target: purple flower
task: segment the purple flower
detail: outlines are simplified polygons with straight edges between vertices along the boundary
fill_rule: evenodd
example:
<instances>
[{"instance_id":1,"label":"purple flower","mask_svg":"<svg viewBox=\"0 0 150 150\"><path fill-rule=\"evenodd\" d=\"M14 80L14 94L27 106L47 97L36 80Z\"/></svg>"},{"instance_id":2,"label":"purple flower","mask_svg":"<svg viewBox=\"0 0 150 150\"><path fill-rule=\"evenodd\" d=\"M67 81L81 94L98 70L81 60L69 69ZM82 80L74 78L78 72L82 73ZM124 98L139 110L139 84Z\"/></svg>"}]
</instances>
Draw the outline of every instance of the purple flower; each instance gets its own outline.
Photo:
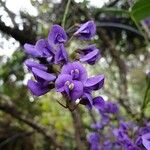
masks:
<instances>
[{"instance_id":1,"label":"purple flower","mask_svg":"<svg viewBox=\"0 0 150 150\"><path fill-rule=\"evenodd\" d=\"M105 103L105 109L107 113L111 113L115 114L118 113L119 110L117 104L112 102L109 102Z\"/></svg>"},{"instance_id":2,"label":"purple flower","mask_svg":"<svg viewBox=\"0 0 150 150\"><path fill-rule=\"evenodd\" d=\"M43 39L41 39L37 41L35 45L27 44L24 45L25 51L26 53L34 57L47 58L51 63L52 61L54 56L54 52L53 48L49 45L47 40Z\"/></svg>"},{"instance_id":3,"label":"purple flower","mask_svg":"<svg viewBox=\"0 0 150 150\"><path fill-rule=\"evenodd\" d=\"M87 74L86 70L82 65L81 63L77 62L72 62L74 63L69 63L63 66L61 72L61 74L67 74L71 75L73 80L77 80L83 82L85 82L87 79Z\"/></svg>"},{"instance_id":4,"label":"purple flower","mask_svg":"<svg viewBox=\"0 0 150 150\"><path fill-rule=\"evenodd\" d=\"M94 46L96 45L91 45L86 48L82 49L79 50L80 56L80 60L81 62L85 62L91 65L94 65L96 62L97 61L99 60L101 56L100 55L100 51Z\"/></svg>"},{"instance_id":5,"label":"purple flower","mask_svg":"<svg viewBox=\"0 0 150 150\"><path fill-rule=\"evenodd\" d=\"M93 104L97 109L101 109L102 107L102 110L105 105L104 99L102 97L98 96L99 97L95 97L93 100Z\"/></svg>"},{"instance_id":6,"label":"purple flower","mask_svg":"<svg viewBox=\"0 0 150 150\"><path fill-rule=\"evenodd\" d=\"M25 64L31 72L33 67L44 71L45 70L46 72L47 68L45 65L37 63L37 62L27 59L25 62Z\"/></svg>"},{"instance_id":7,"label":"purple flower","mask_svg":"<svg viewBox=\"0 0 150 150\"><path fill-rule=\"evenodd\" d=\"M59 44L55 55L55 63L58 64L62 62L66 62L65 63L68 61L68 55L66 50L63 44Z\"/></svg>"},{"instance_id":8,"label":"purple flower","mask_svg":"<svg viewBox=\"0 0 150 150\"><path fill-rule=\"evenodd\" d=\"M56 78L56 76L52 74L47 72L47 68L46 66L42 64L37 64L39 63L30 60L26 60L25 63L28 68L33 74L35 78L37 81L38 82L30 80L29 80L27 84L29 89L30 89L31 93L36 96L40 96L46 93L51 89L53 88L50 86Z\"/></svg>"},{"instance_id":9,"label":"purple flower","mask_svg":"<svg viewBox=\"0 0 150 150\"><path fill-rule=\"evenodd\" d=\"M85 105L88 109L92 109L93 103L93 98L91 94L91 93L84 92L80 101L80 104Z\"/></svg>"},{"instance_id":10,"label":"purple flower","mask_svg":"<svg viewBox=\"0 0 150 150\"><path fill-rule=\"evenodd\" d=\"M55 86L57 91L65 94L72 100L76 100L80 98L83 94L83 86L82 82L76 80L72 80L72 76L68 74L63 74L59 75L55 83Z\"/></svg>"},{"instance_id":11,"label":"purple flower","mask_svg":"<svg viewBox=\"0 0 150 150\"><path fill-rule=\"evenodd\" d=\"M62 27L58 25L53 25L49 33L48 37L48 41L50 45L53 44L51 45L55 44L54 45L62 43L65 43L67 41L67 37L66 33Z\"/></svg>"},{"instance_id":12,"label":"purple flower","mask_svg":"<svg viewBox=\"0 0 150 150\"><path fill-rule=\"evenodd\" d=\"M88 78L84 85L86 89L87 88L90 90L97 90L102 88L104 83L104 75L99 75L92 77Z\"/></svg>"},{"instance_id":13,"label":"purple flower","mask_svg":"<svg viewBox=\"0 0 150 150\"><path fill-rule=\"evenodd\" d=\"M27 84L28 87L32 94L36 96L40 96L45 94L50 91L51 88L50 87L48 84L43 84L39 82L36 82L32 80L29 80Z\"/></svg>"},{"instance_id":14,"label":"purple flower","mask_svg":"<svg viewBox=\"0 0 150 150\"><path fill-rule=\"evenodd\" d=\"M144 146L147 150L150 150L150 132L148 133L147 133L143 135L142 136L142 142Z\"/></svg>"},{"instance_id":15,"label":"purple flower","mask_svg":"<svg viewBox=\"0 0 150 150\"><path fill-rule=\"evenodd\" d=\"M33 61L27 60L26 59L25 63L29 69L33 74L35 78L38 82L50 82L55 80L57 78L52 74L47 72L47 67L41 64L39 64Z\"/></svg>"},{"instance_id":16,"label":"purple flower","mask_svg":"<svg viewBox=\"0 0 150 150\"><path fill-rule=\"evenodd\" d=\"M84 40L89 39L90 39L95 35L96 31L96 27L93 21L89 21L81 25L79 29L73 34L78 37L79 37L79 38Z\"/></svg>"},{"instance_id":17,"label":"purple flower","mask_svg":"<svg viewBox=\"0 0 150 150\"><path fill-rule=\"evenodd\" d=\"M88 133L87 139L90 144L90 150L100 150L100 143L99 145L100 139L100 135L98 133L94 132L89 134Z\"/></svg>"}]
</instances>

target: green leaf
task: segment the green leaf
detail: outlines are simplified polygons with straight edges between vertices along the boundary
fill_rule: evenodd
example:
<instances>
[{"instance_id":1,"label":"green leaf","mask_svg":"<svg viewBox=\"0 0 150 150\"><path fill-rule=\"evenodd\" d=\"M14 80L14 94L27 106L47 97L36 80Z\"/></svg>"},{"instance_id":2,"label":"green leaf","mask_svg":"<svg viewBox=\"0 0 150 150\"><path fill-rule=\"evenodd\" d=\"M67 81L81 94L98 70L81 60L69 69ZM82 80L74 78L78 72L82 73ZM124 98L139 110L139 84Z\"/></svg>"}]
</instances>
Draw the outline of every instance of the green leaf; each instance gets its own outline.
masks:
<instances>
[{"instance_id":1,"label":"green leaf","mask_svg":"<svg viewBox=\"0 0 150 150\"><path fill-rule=\"evenodd\" d=\"M133 6L131 10L131 14L133 18L134 16L134 20L135 19L137 23L141 21L142 20L143 20L148 17L150 17L150 0L138 0Z\"/></svg>"}]
</instances>

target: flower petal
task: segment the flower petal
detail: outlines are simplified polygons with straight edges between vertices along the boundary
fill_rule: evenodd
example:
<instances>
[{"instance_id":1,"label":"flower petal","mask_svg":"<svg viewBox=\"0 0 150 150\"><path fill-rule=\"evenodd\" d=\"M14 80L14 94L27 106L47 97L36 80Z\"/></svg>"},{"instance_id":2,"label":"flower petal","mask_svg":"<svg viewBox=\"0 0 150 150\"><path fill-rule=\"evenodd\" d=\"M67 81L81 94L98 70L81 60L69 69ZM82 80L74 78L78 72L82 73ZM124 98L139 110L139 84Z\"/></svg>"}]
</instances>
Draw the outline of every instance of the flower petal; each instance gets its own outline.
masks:
<instances>
[{"instance_id":1,"label":"flower petal","mask_svg":"<svg viewBox=\"0 0 150 150\"><path fill-rule=\"evenodd\" d=\"M66 74L63 74L59 75L55 82L55 86L57 91L62 92L66 89L65 88L64 86L67 81L72 82L72 77L70 75Z\"/></svg>"},{"instance_id":2,"label":"flower petal","mask_svg":"<svg viewBox=\"0 0 150 150\"><path fill-rule=\"evenodd\" d=\"M80 38L80 39L84 39L83 40L92 38L95 34L96 32L96 27L93 21L89 21L87 22L82 25L81 26L74 34L76 36Z\"/></svg>"},{"instance_id":3,"label":"flower petal","mask_svg":"<svg viewBox=\"0 0 150 150\"><path fill-rule=\"evenodd\" d=\"M53 81L57 78L55 76L49 73L47 73L47 72L36 68L32 68L32 71L34 75L40 78L50 82L51 81Z\"/></svg>"},{"instance_id":4,"label":"flower petal","mask_svg":"<svg viewBox=\"0 0 150 150\"><path fill-rule=\"evenodd\" d=\"M37 63L37 62L27 59L25 62L25 64L29 69L30 71L32 68L33 67L44 71L45 70L46 72L47 68L45 65Z\"/></svg>"},{"instance_id":5,"label":"flower petal","mask_svg":"<svg viewBox=\"0 0 150 150\"><path fill-rule=\"evenodd\" d=\"M103 98L99 96L97 98L96 96L93 100L93 105L98 109L100 109L104 107L105 106L105 102Z\"/></svg>"},{"instance_id":6,"label":"flower petal","mask_svg":"<svg viewBox=\"0 0 150 150\"><path fill-rule=\"evenodd\" d=\"M104 75L100 75L96 76L93 77L89 78L88 78L84 85L85 88L88 88L92 90L97 90L103 87L104 81Z\"/></svg>"},{"instance_id":7,"label":"flower petal","mask_svg":"<svg viewBox=\"0 0 150 150\"><path fill-rule=\"evenodd\" d=\"M63 74L68 74L72 76L73 80L77 80L83 82L85 82L87 79L87 74L86 70L82 65L81 63L77 62L72 62L74 63L69 63L63 66L61 72ZM77 69L77 73L76 71Z\"/></svg>"},{"instance_id":8,"label":"flower petal","mask_svg":"<svg viewBox=\"0 0 150 150\"><path fill-rule=\"evenodd\" d=\"M147 133L143 135L142 138L142 142L144 146L147 150L150 150L150 133Z\"/></svg>"},{"instance_id":9,"label":"flower petal","mask_svg":"<svg viewBox=\"0 0 150 150\"><path fill-rule=\"evenodd\" d=\"M38 96L44 95L46 93L50 90L47 84L47 86L46 86L32 80L29 80L27 84L28 87L33 95Z\"/></svg>"},{"instance_id":10,"label":"flower petal","mask_svg":"<svg viewBox=\"0 0 150 150\"><path fill-rule=\"evenodd\" d=\"M93 103L93 98L91 94L92 93L84 93L80 101L80 105L81 104L85 105L88 109L92 109Z\"/></svg>"},{"instance_id":11,"label":"flower petal","mask_svg":"<svg viewBox=\"0 0 150 150\"><path fill-rule=\"evenodd\" d=\"M72 89L70 94L71 100L76 100L80 98L83 94L83 86L82 82L78 81L74 81L73 84L74 84L74 88Z\"/></svg>"},{"instance_id":12,"label":"flower petal","mask_svg":"<svg viewBox=\"0 0 150 150\"><path fill-rule=\"evenodd\" d=\"M49 44L54 44L65 43L67 41L67 37L66 33L62 27L58 25L53 25L50 32L48 36L48 40Z\"/></svg>"},{"instance_id":13,"label":"flower petal","mask_svg":"<svg viewBox=\"0 0 150 150\"><path fill-rule=\"evenodd\" d=\"M62 62L67 62L68 60L68 55L66 50L63 44L60 44L56 52L55 57L55 63L58 64Z\"/></svg>"},{"instance_id":14,"label":"flower petal","mask_svg":"<svg viewBox=\"0 0 150 150\"><path fill-rule=\"evenodd\" d=\"M40 55L39 51L37 51L35 50L35 46L27 43L24 45L25 52L30 55L34 57L36 57Z\"/></svg>"},{"instance_id":15,"label":"flower petal","mask_svg":"<svg viewBox=\"0 0 150 150\"><path fill-rule=\"evenodd\" d=\"M48 41L44 39L41 39L37 41L35 45L36 52L37 50L40 54L39 57L51 57L52 56L54 52L53 53L53 48L49 45Z\"/></svg>"},{"instance_id":16,"label":"flower petal","mask_svg":"<svg viewBox=\"0 0 150 150\"><path fill-rule=\"evenodd\" d=\"M95 63L100 57L100 53L98 49L96 49L91 52L83 56L81 56L80 61L82 62L86 62L90 64L95 64Z\"/></svg>"}]
</instances>

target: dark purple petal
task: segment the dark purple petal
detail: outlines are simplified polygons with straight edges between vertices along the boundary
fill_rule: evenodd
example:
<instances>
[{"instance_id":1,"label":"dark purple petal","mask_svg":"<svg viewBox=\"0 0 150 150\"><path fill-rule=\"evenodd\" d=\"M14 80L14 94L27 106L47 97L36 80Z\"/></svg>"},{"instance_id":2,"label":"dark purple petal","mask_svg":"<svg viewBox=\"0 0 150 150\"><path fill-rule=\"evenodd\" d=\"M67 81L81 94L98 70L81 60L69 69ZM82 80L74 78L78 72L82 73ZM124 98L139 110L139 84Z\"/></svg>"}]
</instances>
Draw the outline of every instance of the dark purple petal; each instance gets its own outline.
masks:
<instances>
[{"instance_id":1,"label":"dark purple petal","mask_svg":"<svg viewBox=\"0 0 150 150\"><path fill-rule=\"evenodd\" d=\"M41 54L37 57L47 57L45 58L49 57L53 57L54 53L54 52L53 48L49 45L48 41L44 39L41 39L37 41L35 45L36 52L37 51Z\"/></svg>"},{"instance_id":2,"label":"dark purple petal","mask_svg":"<svg viewBox=\"0 0 150 150\"><path fill-rule=\"evenodd\" d=\"M41 78L41 79L51 82L49 81L53 81L57 78L55 76L49 73L47 73L47 72L36 68L32 68L32 71L35 76Z\"/></svg>"},{"instance_id":3,"label":"dark purple petal","mask_svg":"<svg viewBox=\"0 0 150 150\"><path fill-rule=\"evenodd\" d=\"M105 102L103 98L99 96L97 98L96 96L93 100L93 105L98 109L104 108L105 104Z\"/></svg>"},{"instance_id":4,"label":"dark purple petal","mask_svg":"<svg viewBox=\"0 0 150 150\"><path fill-rule=\"evenodd\" d=\"M60 44L58 47L58 48L55 55L55 63L58 64L62 62L67 62L68 60L68 55L66 50L63 44Z\"/></svg>"},{"instance_id":5,"label":"dark purple petal","mask_svg":"<svg viewBox=\"0 0 150 150\"><path fill-rule=\"evenodd\" d=\"M119 109L117 104L113 102L109 102L105 103L105 110L107 113L111 113L115 114L119 112Z\"/></svg>"},{"instance_id":6,"label":"dark purple petal","mask_svg":"<svg viewBox=\"0 0 150 150\"><path fill-rule=\"evenodd\" d=\"M27 84L28 87L33 95L38 96L44 95L46 93L51 89L47 86L49 85L43 85L40 83L36 82L32 80L29 80Z\"/></svg>"},{"instance_id":7,"label":"dark purple petal","mask_svg":"<svg viewBox=\"0 0 150 150\"><path fill-rule=\"evenodd\" d=\"M82 62L86 62L93 65L94 63L95 65L95 62L99 60L100 56L100 53L98 49L93 50L92 52L90 52L87 54L83 56L81 54L80 58L81 56L80 61Z\"/></svg>"},{"instance_id":8,"label":"dark purple petal","mask_svg":"<svg viewBox=\"0 0 150 150\"><path fill-rule=\"evenodd\" d=\"M79 49L79 53L80 53L85 55L91 52L96 49L97 49L95 45L96 44L91 44L93 45L89 45L88 47L81 49Z\"/></svg>"},{"instance_id":9,"label":"dark purple petal","mask_svg":"<svg viewBox=\"0 0 150 150\"><path fill-rule=\"evenodd\" d=\"M103 87L104 81L104 75L97 75L99 76L92 77L87 79L87 80L84 85L86 89L87 88L88 88L92 90L97 90Z\"/></svg>"},{"instance_id":10,"label":"dark purple petal","mask_svg":"<svg viewBox=\"0 0 150 150\"><path fill-rule=\"evenodd\" d=\"M61 74L63 75L59 75L55 82L55 86L57 91L59 92L63 92L65 90L65 86L66 82L70 81L68 82L71 83L72 81L72 77L70 75L66 74Z\"/></svg>"},{"instance_id":11,"label":"dark purple petal","mask_svg":"<svg viewBox=\"0 0 150 150\"><path fill-rule=\"evenodd\" d=\"M30 55L34 57L38 57L40 54L40 52L35 50L35 46L34 45L28 44L26 43L24 46L25 52Z\"/></svg>"},{"instance_id":12,"label":"dark purple petal","mask_svg":"<svg viewBox=\"0 0 150 150\"><path fill-rule=\"evenodd\" d=\"M86 39L90 39L95 35L96 31L96 27L93 21L89 21L81 25L79 29L73 34L81 39L85 40Z\"/></svg>"},{"instance_id":13,"label":"dark purple petal","mask_svg":"<svg viewBox=\"0 0 150 150\"><path fill-rule=\"evenodd\" d=\"M85 82L87 79L87 74L86 70L82 65L81 63L77 62L72 62L74 63L69 63L63 66L62 70L61 71L62 74L68 74L72 76L73 80L77 80L83 82Z\"/></svg>"},{"instance_id":14,"label":"dark purple petal","mask_svg":"<svg viewBox=\"0 0 150 150\"><path fill-rule=\"evenodd\" d=\"M78 81L75 81L73 82L74 86L70 93L70 96L71 100L76 100L80 98L81 98L81 97L83 94L83 86L82 82Z\"/></svg>"},{"instance_id":15,"label":"dark purple petal","mask_svg":"<svg viewBox=\"0 0 150 150\"><path fill-rule=\"evenodd\" d=\"M67 41L67 37L66 33L62 27L58 25L53 25L50 32L48 36L48 40L49 44L56 44L65 43Z\"/></svg>"},{"instance_id":16,"label":"dark purple petal","mask_svg":"<svg viewBox=\"0 0 150 150\"><path fill-rule=\"evenodd\" d=\"M33 67L44 71L48 70L47 69L47 67L45 65L37 63L38 62L33 61L28 59L28 60L25 61L25 65L29 68L30 71Z\"/></svg>"},{"instance_id":17,"label":"dark purple petal","mask_svg":"<svg viewBox=\"0 0 150 150\"><path fill-rule=\"evenodd\" d=\"M88 109L92 109L93 103L93 98L91 94L92 93L84 93L80 101L80 105L81 104L85 105Z\"/></svg>"}]
</instances>

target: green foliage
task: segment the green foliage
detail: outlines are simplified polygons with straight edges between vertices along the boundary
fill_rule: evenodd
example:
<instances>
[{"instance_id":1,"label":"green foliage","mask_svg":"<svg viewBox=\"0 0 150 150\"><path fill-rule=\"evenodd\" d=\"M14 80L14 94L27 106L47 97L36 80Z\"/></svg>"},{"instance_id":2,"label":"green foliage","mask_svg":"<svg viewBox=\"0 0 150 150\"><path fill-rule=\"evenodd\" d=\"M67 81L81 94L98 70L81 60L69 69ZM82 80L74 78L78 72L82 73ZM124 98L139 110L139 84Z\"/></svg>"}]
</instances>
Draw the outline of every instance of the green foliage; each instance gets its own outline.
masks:
<instances>
[{"instance_id":1,"label":"green foliage","mask_svg":"<svg viewBox=\"0 0 150 150\"><path fill-rule=\"evenodd\" d=\"M143 20L148 17L150 17L150 0L137 0L131 9L131 15L133 16L137 23L141 21L142 20Z\"/></svg>"}]
</instances>

